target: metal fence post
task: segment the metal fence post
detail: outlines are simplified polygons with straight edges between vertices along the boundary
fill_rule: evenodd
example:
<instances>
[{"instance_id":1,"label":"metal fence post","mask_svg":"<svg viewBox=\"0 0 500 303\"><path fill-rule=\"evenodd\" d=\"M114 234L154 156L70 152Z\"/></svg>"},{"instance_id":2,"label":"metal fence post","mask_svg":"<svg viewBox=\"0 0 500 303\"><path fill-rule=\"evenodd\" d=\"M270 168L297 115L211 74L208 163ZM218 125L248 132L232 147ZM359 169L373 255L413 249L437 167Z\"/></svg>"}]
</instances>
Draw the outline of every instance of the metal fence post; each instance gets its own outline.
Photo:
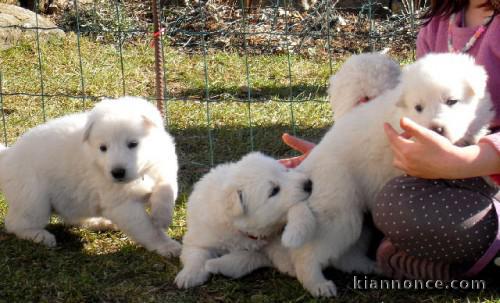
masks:
<instances>
[{"instance_id":1,"label":"metal fence post","mask_svg":"<svg viewBox=\"0 0 500 303\"><path fill-rule=\"evenodd\" d=\"M164 98L164 84L163 55L161 41L161 35L162 33L159 16L159 2L156 0L152 0L152 8L153 22L154 34L153 34L155 61L155 90L156 104L159 111L164 117L164 108L163 104Z\"/></svg>"}]
</instances>

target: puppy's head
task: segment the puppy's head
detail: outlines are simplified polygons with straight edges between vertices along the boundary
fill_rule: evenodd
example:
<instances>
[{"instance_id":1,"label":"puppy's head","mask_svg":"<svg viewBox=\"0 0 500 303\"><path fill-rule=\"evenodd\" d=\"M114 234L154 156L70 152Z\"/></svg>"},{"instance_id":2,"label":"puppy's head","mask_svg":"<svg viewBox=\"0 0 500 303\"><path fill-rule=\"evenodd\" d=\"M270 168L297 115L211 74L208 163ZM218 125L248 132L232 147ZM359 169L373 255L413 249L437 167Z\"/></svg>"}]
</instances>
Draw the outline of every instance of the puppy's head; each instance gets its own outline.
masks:
<instances>
[{"instance_id":1,"label":"puppy's head","mask_svg":"<svg viewBox=\"0 0 500 303\"><path fill-rule=\"evenodd\" d=\"M148 154L151 150L151 137L154 132L163 130L162 118L156 108L144 99L132 97L125 97L115 100L105 100L98 103L90 112L83 136L83 141L92 160L103 175L113 182L129 182L142 176L145 170L149 165Z\"/></svg>"},{"instance_id":2,"label":"puppy's head","mask_svg":"<svg viewBox=\"0 0 500 303\"><path fill-rule=\"evenodd\" d=\"M420 124L448 138L453 144L464 145L475 143L480 136L484 134L485 128L493 117L492 104L486 89L487 75L483 67L475 64L474 59L468 55L446 53L448 54L431 54L406 67L403 71L402 79L400 85L400 99L397 104L402 110L403 115L408 117Z\"/></svg>"},{"instance_id":3,"label":"puppy's head","mask_svg":"<svg viewBox=\"0 0 500 303\"><path fill-rule=\"evenodd\" d=\"M330 78L328 93L335 119L339 118L357 105L358 105L379 96L385 91L393 88L398 84L401 71L399 64L394 61L384 54L378 53L365 53L352 56L346 61L335 75Z\"/></svg>"},{"instance_id":4,"label":"puppy's head","mask_svg":"<svg viewBox=\"0 0 500 303\"><path fill-rule=\"evenodd\" d=\"M288 209L295 204L305 202L312 190L312 183L306 176L298 172L287 169L277 161L260 153L250 153L234 165L223 188L227 203L227 213L236 228L243 232L256 237L264 237L277 232L284 226Z\"/></svg>"}]
</instances>

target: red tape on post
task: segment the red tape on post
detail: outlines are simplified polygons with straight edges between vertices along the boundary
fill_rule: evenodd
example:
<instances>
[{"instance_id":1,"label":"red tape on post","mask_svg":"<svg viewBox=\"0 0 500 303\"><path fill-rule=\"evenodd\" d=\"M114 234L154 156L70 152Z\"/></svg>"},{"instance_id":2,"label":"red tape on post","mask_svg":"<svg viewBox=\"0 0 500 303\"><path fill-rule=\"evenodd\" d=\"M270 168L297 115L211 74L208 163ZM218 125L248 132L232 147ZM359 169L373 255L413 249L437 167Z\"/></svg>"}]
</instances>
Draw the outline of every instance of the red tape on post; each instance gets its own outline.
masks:
<instances>
[{"instance_id":1,"label":"red tape on post","mask_svg":"<svg viewBox=\"0 0 500 303\"><path fill-rule=\"evenodd\" d=\"M162 28L158 31L153 33L153 38L150 44L150 47L154 47L154 44L157 39L165 32L165 28Z\"/></svg>"}]
</instances>

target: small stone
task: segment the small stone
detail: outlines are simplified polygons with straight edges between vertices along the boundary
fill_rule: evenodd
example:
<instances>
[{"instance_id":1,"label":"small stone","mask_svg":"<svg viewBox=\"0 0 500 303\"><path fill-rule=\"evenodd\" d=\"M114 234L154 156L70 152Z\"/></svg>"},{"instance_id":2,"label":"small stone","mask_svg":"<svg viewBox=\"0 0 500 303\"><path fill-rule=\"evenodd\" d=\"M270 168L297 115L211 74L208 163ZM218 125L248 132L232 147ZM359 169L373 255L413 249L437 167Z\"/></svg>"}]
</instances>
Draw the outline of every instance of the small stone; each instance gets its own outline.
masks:
<instances>
[{"instance_id":1,"label":"small stone","mask_svg":"<svg viewBox=\"0 0 500 303\"><path fill-rule=\"evenodd\" d=\"M34 12L14 5L4 4L0 4L0 49L6 49L15 45L22 37L27 36L35 37L37 29L31 29L34 28L39 27L38 33L40 38L46 38L54 36L60 37L64 37L64 32L60 29L52 22L46 18L40 15L36 16Z\"/></svg>"}]
</instances>

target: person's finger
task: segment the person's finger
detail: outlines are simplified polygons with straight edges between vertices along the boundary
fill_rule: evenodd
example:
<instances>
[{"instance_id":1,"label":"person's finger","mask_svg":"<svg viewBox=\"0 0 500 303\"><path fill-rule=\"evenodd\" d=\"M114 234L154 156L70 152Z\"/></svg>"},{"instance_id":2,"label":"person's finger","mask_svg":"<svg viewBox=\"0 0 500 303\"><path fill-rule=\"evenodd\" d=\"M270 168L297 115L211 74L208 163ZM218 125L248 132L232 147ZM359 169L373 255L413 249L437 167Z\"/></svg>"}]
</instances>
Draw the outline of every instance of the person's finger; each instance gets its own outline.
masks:
<instances>
[{"instance_id":1,"label":"person's finger","mask_svg":"<svg viewBox=\"0 0 500 303\"><path fill-rule=\"evenodd\" d=\"M394 166L399 169L403 171L407 172L406 169L406 167L402 162L395 158L393 161L393 166Z\"/></svg>"},{"instance_id":2,"label":"person's finger","mask_svg":"<svg viewBox=\"0 0 500 303\"><path fill-rule=\"evenodd\" d=\"M395 146L392 146L391 144L391 150L393 155L393 159L397 159L399 161L404 161L405 159L405 157L403 153Z\"/></svg>"},{"instance_id":3,"label":"person's finger","mask_svg":"<svg viewBox=\"0 0 500 303\"><path fill-rule=\"evenodd\" d=\"M283 165L288 168L294 168L298 166L304 160L307 155L308 154L306 154L292 158L282 159L277 160Z\"/></svg>"},{"instance_id":4,"label":"person's finger","mask_svg":"<svg viewBox=\"0 0 500 303\"><path fill-rule=\"evenodd\" d=\"M402 133L398 135L406 139L409 139L413 137L413 135L405 131Z\"/></svg>"},{"instance_id":5,"label":"person's finger","mask_svg":"<svg viewBox=\"0 0 500 303\"><path fill-rule=\"evenodd\" d=\"M412 141L397 133L395 129L388 123L384 123L384 130L389 141L391 146L399 150L404 145L410 143L412 143Z\"/></svg>"},{"instance_id":6,"label":"person's finger","mask_svg":"<svg viewBox=\"0 0 500 303\"><path fill-rule=\"evenodd\" d=\"M404 117L400 119L400 125L403 130L410 135L420 139L429 140L433 137L434 133L430 130L420 125L408 118Z\"/></svg>"},{"instance_id":7,"label":"person's finger","mask_svg":"<svg viewBox=\"0 0 500 303\"><path fill-rule=\"evenodd\" d=\"M315 144L311 142L301 139L298 138L294 136L289 135L288 133L283 133L282 138L283 142L292 148L302 153L306 153L310 151L311 149L315 147Z\"/></svg>"}]
</instances>

